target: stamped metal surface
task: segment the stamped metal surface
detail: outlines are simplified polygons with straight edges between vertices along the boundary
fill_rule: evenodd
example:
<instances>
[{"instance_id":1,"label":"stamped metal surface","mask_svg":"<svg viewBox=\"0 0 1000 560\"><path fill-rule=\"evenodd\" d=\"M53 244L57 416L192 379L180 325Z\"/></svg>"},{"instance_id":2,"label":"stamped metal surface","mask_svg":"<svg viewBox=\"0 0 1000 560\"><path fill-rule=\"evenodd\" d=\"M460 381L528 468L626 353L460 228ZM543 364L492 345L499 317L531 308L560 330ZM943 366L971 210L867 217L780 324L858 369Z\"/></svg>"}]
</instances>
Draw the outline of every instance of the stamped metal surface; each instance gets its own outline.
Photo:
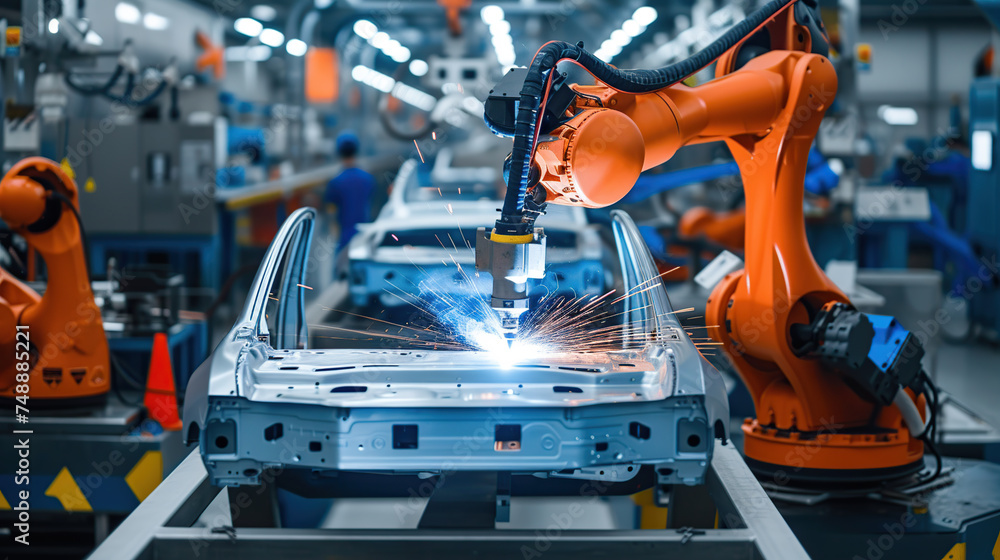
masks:
<instances>
[{"instance_id":1,"label":"stamped metal surface","mask_svg":"<svg viewBox=\"0 0 1000 560\"><path fill-rule=\"evenodd\" d=\"M198 443L213 484L258 484L264 470L289 467L329 470L416 472L491 470L616 481L636 476L641 465L653 465L659 484L701 484L712 455L713 439L725 437L728 408L722 378L700 353L676 319L649 252L630 217L618 211L612 215L626 289L642 296L625 300L624 323L628 327L621 350L598 353L551 354L503 365L483 352L419 350L309 350L301 297L286 298L285 291L301 292L315 210L301 208L282 226L263 262L239 321L189 383L184 417L187 442ZM279 299L270 294L277 282L284 295Z\"/></svg>"}]
</instances>

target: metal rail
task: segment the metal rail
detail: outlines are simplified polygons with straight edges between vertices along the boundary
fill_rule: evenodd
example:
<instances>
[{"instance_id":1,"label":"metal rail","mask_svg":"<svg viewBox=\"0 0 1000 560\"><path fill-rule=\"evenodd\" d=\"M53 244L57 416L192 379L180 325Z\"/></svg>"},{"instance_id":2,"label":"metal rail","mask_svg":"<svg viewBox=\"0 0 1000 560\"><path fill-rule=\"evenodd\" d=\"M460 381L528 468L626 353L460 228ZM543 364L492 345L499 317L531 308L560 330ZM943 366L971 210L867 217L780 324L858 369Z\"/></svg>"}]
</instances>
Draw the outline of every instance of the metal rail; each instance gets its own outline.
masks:
<instances>
[{"instance_id":1,"label":"metal rail","mask_svg":"<svg viewBox=\"0 0 1000 560\"><path fill-rule=\"evenodd\" d=\"M335 551L338 558L362 559L394 556L421 559L474 556L483 560L519 557L552 559L626 557L637 560L651 558L797 560L809 557L732 445L717 443L706 486L719 516L719 529L606 530L462 530L458 529L368 530L191 527L221 490L211 486L197 449L153 492L89 558L99 559L239 558L243 560L284 558Z\"/></svg>"}]
</instances>

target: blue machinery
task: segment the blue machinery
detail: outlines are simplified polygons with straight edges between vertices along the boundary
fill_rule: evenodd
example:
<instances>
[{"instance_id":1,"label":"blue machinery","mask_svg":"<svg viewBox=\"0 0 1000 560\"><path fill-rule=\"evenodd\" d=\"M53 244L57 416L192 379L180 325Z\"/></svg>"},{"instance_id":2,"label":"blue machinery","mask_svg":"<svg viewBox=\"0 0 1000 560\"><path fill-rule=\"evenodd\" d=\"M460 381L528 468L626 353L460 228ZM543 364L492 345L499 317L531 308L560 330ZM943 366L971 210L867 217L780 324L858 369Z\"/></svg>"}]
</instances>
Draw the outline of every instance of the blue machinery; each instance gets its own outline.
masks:
<instances>
[{"instance_id":1,"label":"blue machinery","mask_svg":"<svg viewBox=\"0 0 1000 560\"><path fill-rule=\"evenodd\" d=\"M981 266L987 270L976 286L983 285L979 290L968 289L973 298L970 307L971 319L996 331L1000 330L1000 292L991 288L997 285L997 256L1000 251L1000 166L997 139L1000 122L1000 80L993 78L985 78L973 82L970 92L970 133L972 148L972 166L969 176L969 183L967 224L970 240L977 256L984 260Z\"/></svg>"}]
</instances>

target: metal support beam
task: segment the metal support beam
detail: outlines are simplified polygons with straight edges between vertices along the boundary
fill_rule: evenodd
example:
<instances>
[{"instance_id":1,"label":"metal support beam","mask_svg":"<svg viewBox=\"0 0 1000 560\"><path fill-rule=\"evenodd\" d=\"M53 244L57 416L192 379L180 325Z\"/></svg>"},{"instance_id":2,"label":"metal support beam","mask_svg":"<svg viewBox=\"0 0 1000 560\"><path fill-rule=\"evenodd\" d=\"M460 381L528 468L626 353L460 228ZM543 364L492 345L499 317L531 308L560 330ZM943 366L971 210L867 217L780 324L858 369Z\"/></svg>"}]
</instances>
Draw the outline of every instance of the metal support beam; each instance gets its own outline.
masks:
<instances>
[{"instance_id":1,"label":"metal support beam","mask_svg":"<svg viewBox=\"0 0 1000 560\"><path fill-rule=\"evenodd\" d=\"M474 556L484 560L543 554L547 560L616 556L639 560L648 558L802 560L809 558L732 445L716 444L706 487L719 513L720 529L608 530L573 531L497 530L492 525L496 509L497 478L494 472L474 485L481 489L485 484L495 489L489 500L474 499L484 506L468 529L366 530L248 528L225 528L191 527L199 515L221 490L210 486L197 449L170 476L93 554L92 559L169 559L178 558L268 560L281 557L310 556L333 550L343 559L401 556L413 559ZM457 513L439 512L453 523ZM447 504L446 495L437 496L442 508Z\"/></svg>"},{"instance_id":2,"label":"metal support beam","mask_svg":"<svg viewBox=\"0 0 1000 560\"><path fill-rule=\"evenodd\" d=\"M717 442L711 468L706 476L706 484L719 512L719 527L748 528L755 535L756 545L762 558L771 559L775 558L788 559L809 557L759 483L732 444L724 446Z\"/></svg>"}]
</instances>

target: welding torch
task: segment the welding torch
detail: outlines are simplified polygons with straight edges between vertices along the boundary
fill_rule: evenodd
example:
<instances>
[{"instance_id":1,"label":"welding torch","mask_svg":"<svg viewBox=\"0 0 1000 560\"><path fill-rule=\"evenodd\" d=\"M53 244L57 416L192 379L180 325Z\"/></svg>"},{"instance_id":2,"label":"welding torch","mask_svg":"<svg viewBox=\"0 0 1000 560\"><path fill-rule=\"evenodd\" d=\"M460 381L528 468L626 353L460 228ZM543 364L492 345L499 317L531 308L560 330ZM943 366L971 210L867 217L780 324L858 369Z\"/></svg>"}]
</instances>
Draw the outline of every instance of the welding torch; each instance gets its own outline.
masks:
<instances>
[{"instance_id":1,"label":"welding torch","mask_svg":"<svg viewBox=\"0 0 1000 560\"><path fill-rule=\"evenodd\" d=\"M477 230L476 245L476 270L489 272L492 277L492 287L491 306L499 316L502 333L509 346L516 339L521 317L529 308L528 290L527 282L529 278L540 278L544 277L546 242L542 228L535 228L529 233L517 235L501 234L495 228L489 233L482 227Z\"/></svg>"},{"instance_id":2,"label":"welding torch","mask_svg":"<svg viewBox=\"0 0 1000 560\"><path fill-rule=\"evenodd\" d=\"M606 207L620 200L634 185L642 171L667 160L683 145L719 135L709 126L742 106L739 95L714 94L714 109L721 117L708 119L704 103L689 102L695 98L681 83L757 33L768 34L766 26L781 13L800 29L809 31L810 42L794 48L812 50L824 57L829 44L817 13L808 3L791 0L770 0L693 56L662 68L625 70L614 67L584 49L583 43L548 42L540 48L527 68L511 68L491 90L484 105L484 120L493 133L513 138L513 148L504 165L506 191L500 216L491 232L480 230L476 242L476 269L493 274L492 308L498 313L506 338L512 339L528 306L527 280L544 276L545 236L533 223L549 203L596 208ZM594 87L566 83L567 75L556 68L561 61L575 64L594 77ZM806 36L799 31L799 42Z\"/></svg>"}]
</instances>

